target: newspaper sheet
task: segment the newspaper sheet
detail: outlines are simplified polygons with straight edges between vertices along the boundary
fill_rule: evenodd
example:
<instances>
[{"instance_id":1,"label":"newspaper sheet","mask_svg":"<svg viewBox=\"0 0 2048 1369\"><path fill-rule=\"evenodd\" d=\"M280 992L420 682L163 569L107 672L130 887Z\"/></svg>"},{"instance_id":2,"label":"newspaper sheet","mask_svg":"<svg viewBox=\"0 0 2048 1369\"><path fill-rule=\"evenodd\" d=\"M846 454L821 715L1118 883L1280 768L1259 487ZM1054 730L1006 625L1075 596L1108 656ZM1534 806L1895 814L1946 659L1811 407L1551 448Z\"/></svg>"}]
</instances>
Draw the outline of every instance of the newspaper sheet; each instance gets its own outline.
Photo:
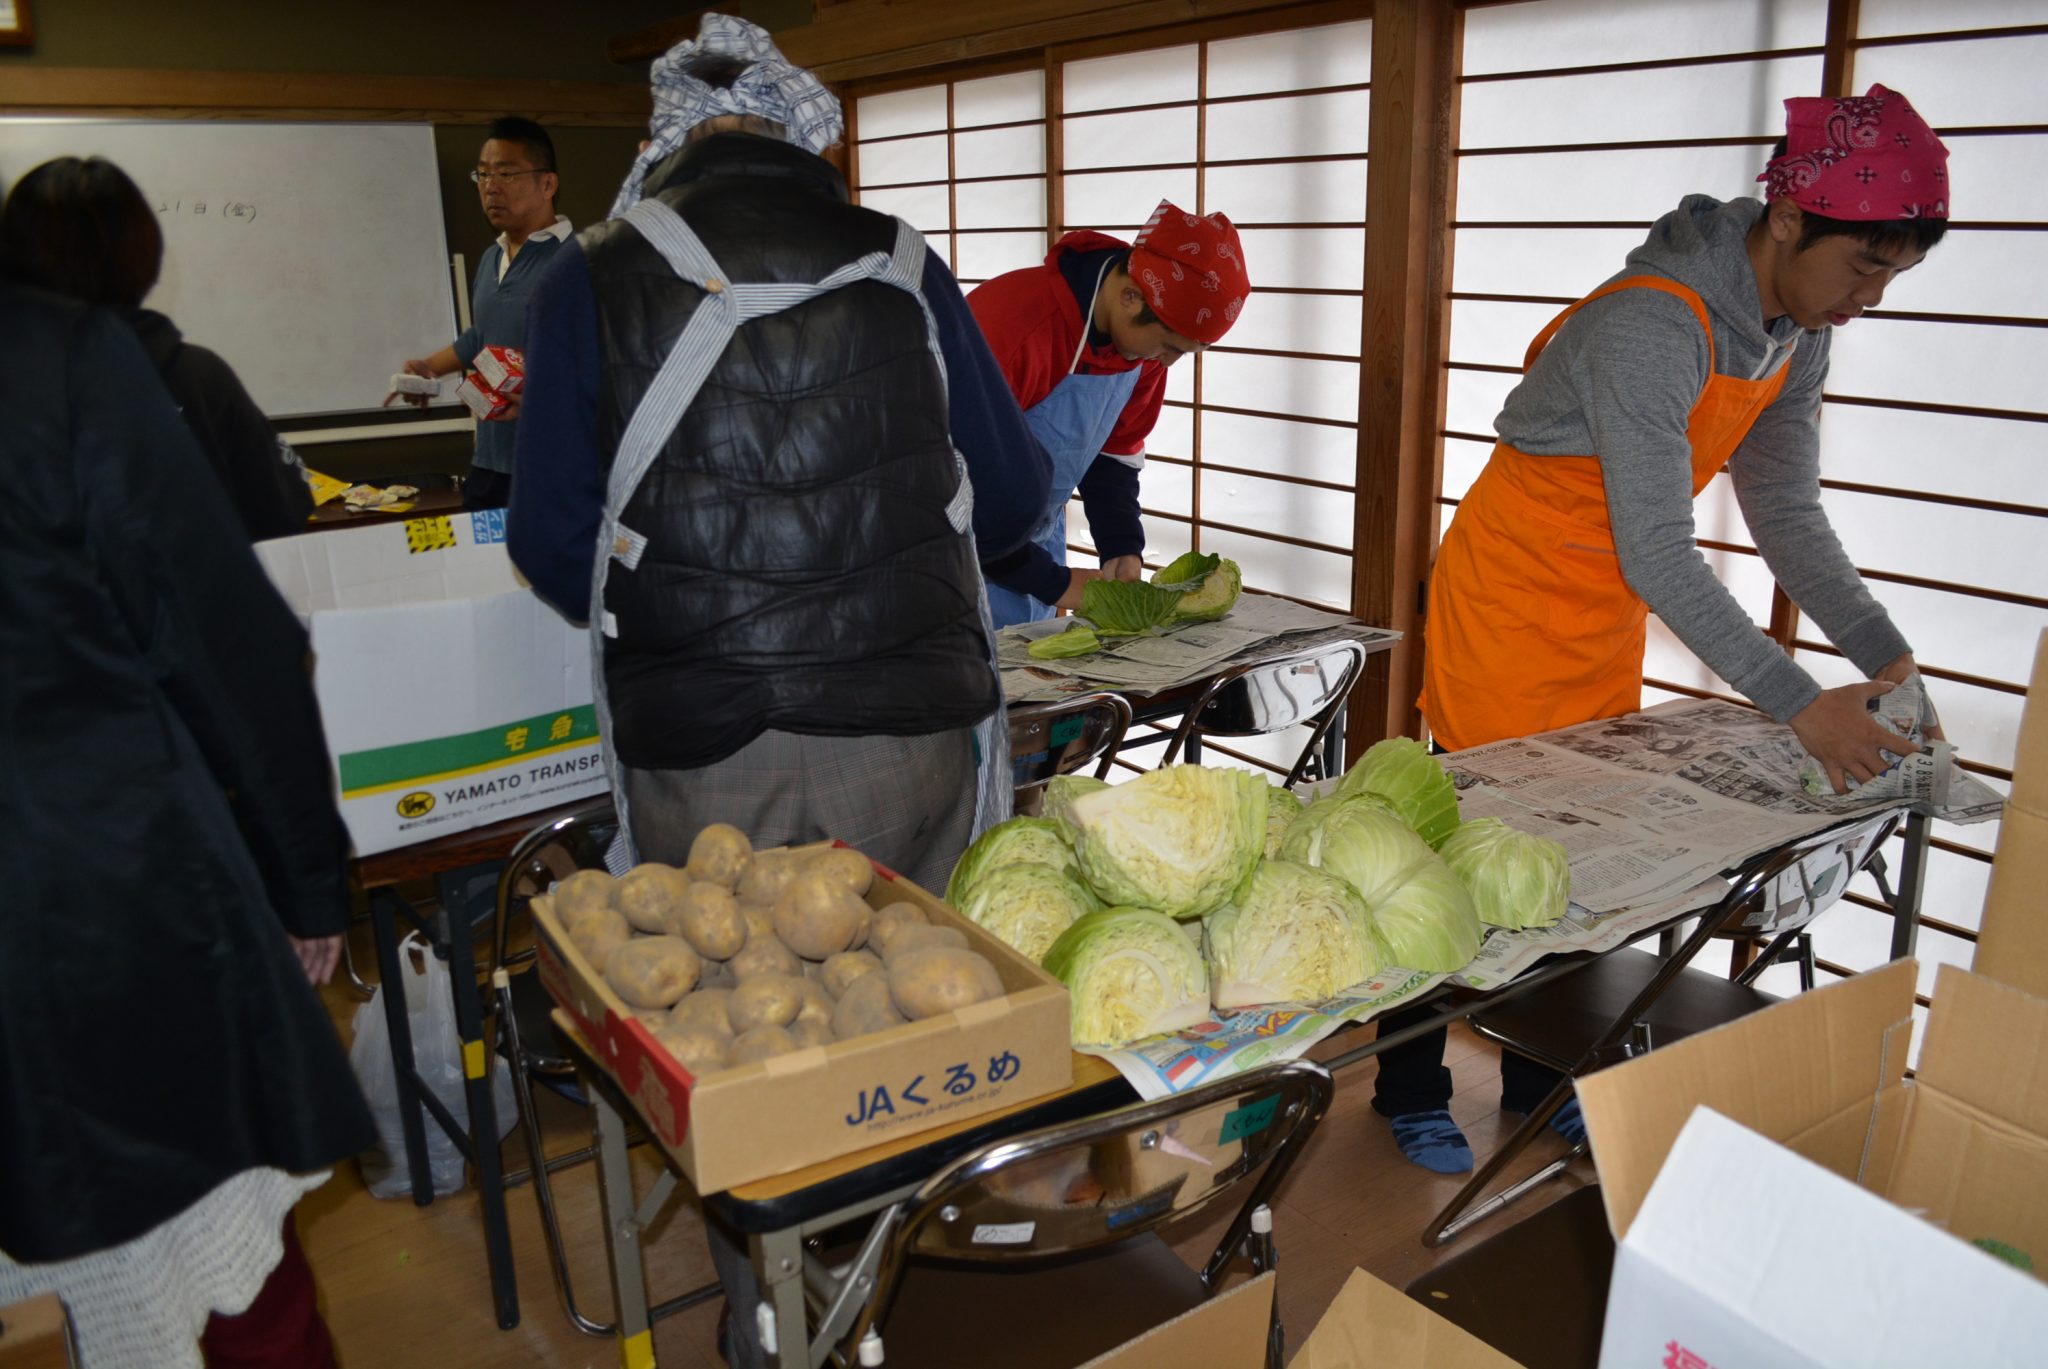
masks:
<instances>
[{"instance_id":1,"label":"newspaper sheet","mask_svg":"<svg viewBox=\"0 0 2048 1369\"><path fill-rule=\"evenodd\" d=\"M1992 790L1959 771L1948 776L1940 803L1932 776L1871 783L1843 796L1810 793L1800 774L1808 759L1791 731L1758 711L1718 701L1677 701L1651 710L1455 753L1442 761L1459 790L1462 818L1497 816L1521 830L1560 840L1569 851L1572 886L1568 916L1550 928L1491 931L1472 962L1451 977L1392 970L1325 1003L1275 1005L1218 1016L1185 1031L1102 1054L1147 1098L1297 1055L1341 1027L1370 1019L1420 996L1447 978L1468 989L1498 990L1551 954L1609 951L1720 899L1730 887L1720 874L1756 854L1859 815L1878 815L1918 801L1945 819L1968 822L1997 816L2000 800ZM1861 845L1844 840L1844 872L1860 863ZM1297 790L1309 801L1335 786L1327 780ZM1907 710L1920 707L1909 694L1898 702Z\"/></svg>"},{"instance_id":2,"label":"newspaper sheet","mask_svg":"<svg viewBox=\"0 0 2048 1369\"><path fill-rule=\"evenodd\" d=\"M1031 641L1063 631L1071 620L1054 619L1007 628L998 634L999 661L1006 700L1012 704L1051 700L1104 687L1138 695L1157 693L1202 679L1235 659L1252 654L1311 646L1342 638L1370 644L1398 640L1400 633L1371 627L1339 614L1313 609L1275 596L1246 592L1224 618L1214 623L1183 623L1150 635L1107 640L1102 649L1087 656L1037 662L1027 654Z\"/></svg>"},{"instance_id":3,"label":"newspaper sheet","mask_svg":"<svg viewBox=\"0 0 2048 1369\"><path fill-rule=\"evenodd\" d=\"M1227 1077L1270 1063L1297 1058L1318 1042L1344 1026L1374 1018L1423 994L1447 977L1390 968L1344 994L1316 1004L1274 1004L1218 1015L1179 1032L1151 1038L1120 1050L1089 1050L1112 1063L1143 1098L1153 1099Z\"/></svg>"}]
</instances>

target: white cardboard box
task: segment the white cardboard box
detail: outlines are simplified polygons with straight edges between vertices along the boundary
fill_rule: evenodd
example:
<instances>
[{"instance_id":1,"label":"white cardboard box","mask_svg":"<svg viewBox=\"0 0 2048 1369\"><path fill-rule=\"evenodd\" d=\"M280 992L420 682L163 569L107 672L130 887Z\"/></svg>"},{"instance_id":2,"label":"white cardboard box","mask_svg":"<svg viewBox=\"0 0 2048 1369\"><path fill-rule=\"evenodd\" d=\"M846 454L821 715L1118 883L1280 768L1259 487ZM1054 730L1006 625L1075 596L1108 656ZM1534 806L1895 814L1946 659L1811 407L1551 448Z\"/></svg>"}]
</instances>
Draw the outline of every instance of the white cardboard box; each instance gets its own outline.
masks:
<instances>
[{"instance_id":1,"label":"white cardboard box","mask_svg":"<svg viewBox=\"0 0 2048 1369\"><path fill-rule=\"evenodd\" d=\"M1600 1362L1603 1369L1759 1369L1937 1364L1986 1368L2042 1364L2048 1341L2048 1287L1968 1243L1993 1238L2048 1261L2048 1001L1949 965L1940 969L1916 1077L1905 1079L1918 967L1904 959L1586 1077L1578 1085L1611 1225L1619 1242Z\"/></svg>"},{"instance_id":2,"label":"white cardboard box","mask_svg":"<svg viewBox=\"0 0 2048 1369\"><path fill-rule=\"evenodd\" d=\"M359 855L375 854L601 793L606 789L593 711L588 637L545 605L517 575L505 550L503 510L408 519L264 542L256 548L259 560L312 635L315 686L337 775L341 810Z\"/></svg>"},{"instance_id":3,"label":"white cardboard box","mask_svg":"<svg viewBox=\"0 0 2048 1369\"><path fill-rule=\"evenodd\" d=\"M1617 1252L1600 1359L1601 1369L1659 1369L1665 1365L1757 1369L1832 1369L1836 1366L1951 1365L1982 1369L2039 1364L2048 1341L2048 1292L2032 1277L1938 1230L1926 1221L1708 1108L1699 1106L1686 1124Z\"/></svg>"}]
</instances>

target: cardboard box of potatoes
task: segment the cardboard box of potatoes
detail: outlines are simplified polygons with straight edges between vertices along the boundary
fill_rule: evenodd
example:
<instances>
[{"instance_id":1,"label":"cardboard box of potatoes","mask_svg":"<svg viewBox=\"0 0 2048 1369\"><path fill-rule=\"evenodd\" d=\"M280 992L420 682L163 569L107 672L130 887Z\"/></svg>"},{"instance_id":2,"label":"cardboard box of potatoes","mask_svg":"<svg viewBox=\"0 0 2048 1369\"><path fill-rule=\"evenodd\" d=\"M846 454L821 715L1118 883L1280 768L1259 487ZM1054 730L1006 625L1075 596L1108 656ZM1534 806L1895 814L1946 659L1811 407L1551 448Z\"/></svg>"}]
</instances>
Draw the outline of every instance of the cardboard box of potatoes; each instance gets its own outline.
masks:
<instances>
[{"instance_id":1,"label":"cardboard box of potatoes","mask_svg":"<svg viewBox=\"0 0 2048 1369\"><path fill-rule=\"evenodd\" d=\"M922 889L840 843L756 853L736 828L716 824L697 835L684 868L644 864L615 879L601 870L578 870L533 901L542 981L699 1193L724 1190L1046 1095L1069 1085L1072 1075L1067 992L1056 980Z\"/></svg>"}]
</instances>

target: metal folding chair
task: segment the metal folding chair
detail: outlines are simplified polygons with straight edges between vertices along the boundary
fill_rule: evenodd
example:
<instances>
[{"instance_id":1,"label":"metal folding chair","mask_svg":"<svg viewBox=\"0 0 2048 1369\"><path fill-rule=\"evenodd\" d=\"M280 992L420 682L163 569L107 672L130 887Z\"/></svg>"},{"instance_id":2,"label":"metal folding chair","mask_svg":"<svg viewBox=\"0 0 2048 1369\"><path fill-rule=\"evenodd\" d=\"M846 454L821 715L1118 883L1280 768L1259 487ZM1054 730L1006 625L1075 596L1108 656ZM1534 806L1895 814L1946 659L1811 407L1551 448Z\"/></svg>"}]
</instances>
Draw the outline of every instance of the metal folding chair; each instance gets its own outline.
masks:
<instances>
[{"instance_id":1,"label":"metal folding chair","mask_svg":"<svg viewBox=\"0 0 2048 1369\"><path fill-rule=\"evenodd\" d=\"M1355 641L1336 641L1277 656L1234 664L1215 675L1191 704L1167 744L1160 765L1171 765L1184 748L1190 763L1198 759L1202 737L1242 737L1268 734L1306 723L1312 732L1282 783L1291 786L1303 780L1325 778L1341 767L1341 757L1326 753L1325 743L1340 744L1342 729L1336 725L1367 661L1366 647Z\"/></svg>"},{"instance_id":2,"label":"metal folding chair","mask_svg":"<svg viewBox=\"0 0 2048 1369\"><path fill-rule=\"evenodd\" d=\"M1230 1263L1242 1253L1258 1273L1275 1266L1270 1200L1330 1103L1335 1084L1321 1065L1295 1060L1168 1097L1020 1135L967 1155L924 1182L860 1247L842 1299L874 1287L841 1343L861 1365L1026 1365L1039 1369L1076 1365L1212 1297ZM1160 1227L1205 1212L1231 1196L1241 1200L1219 1243L1200 1271L1189 1268L1157 1234ZM1284 1333L1276 1304L1268 1339L1268 1369L1284 1363ZM847 1315L844 1306L826 1309L826 1326Z\"/></svg>"},{"instance_id":3,"label":"metal folding chair","mask_svg":"<svg viewBox=\"0 0 2048 1369\"><path fill-rule=\"evenodd\" d=\"M1105 777L1112 758L1122 742L1133 718L1130 703L1119 693L1100 691L1047 702L1019 705L1008 711L1012 753L1013 786L1018 792L1035 788L1059 775L1075 772L1100 757L1096 778Z\"/></svg>"},{"instance_id":4,"label":"metal folding chair","mask_svg":"<svg viewBox=\"0 0 2048 1369\"><path fill-rule=\"evenodd\" d=\"M1904 814L1896 810L1813 833L1753 857L1735 872L1728 893L1701 914L1691 935L1676 945L1677 928L1664 932L1659 956L1616 951L1553 983L1468 1019L1475 1033L1562 1073L1564 1077L1432 1221L1422 1239L1434 1247L1560 1173L1585 1151L1583 1145L1474 1206L1479 1196L1572 1097L1573 1078L1767 1006L1778 999L1753 987L1757 978L1791 947L1814 917L1839 898L1853 876L1870 861ZM1688 967L1711 939L1737 928L1770 938L1763 953L1734 980Z\"/></svg>"},{"instance_id":5,"label":"metal folding chair","mask_svg":"<svg viewBox=\"0 0 2048 1369\"><path fill-rule=\"evenodd\" d=\"M535 1081L579 1106L588 1107L571 1060L560 1043L551 1019L554 1004L533 969L536 953L528 910L532 898L578 868L604 868L604 853L619 828L615 810L608 800L539 827L520 840L506 860L498 885L496 914L487 968L495 997L499 1049L508 1063L526 1139L530 1167L504 1175L506 1187L531 1180L539 1209L552 1272L566 1316L579 1331L592 1336L611 1336L615 1325L585 1316L577 1307L550 1178L553 1173L597 1157L595 1145L551 1157L544 1154L533 1089ZM719 1294L716 1283L653 1309L651 1316L663 1316Z\"/></svg>"}]
</instances>

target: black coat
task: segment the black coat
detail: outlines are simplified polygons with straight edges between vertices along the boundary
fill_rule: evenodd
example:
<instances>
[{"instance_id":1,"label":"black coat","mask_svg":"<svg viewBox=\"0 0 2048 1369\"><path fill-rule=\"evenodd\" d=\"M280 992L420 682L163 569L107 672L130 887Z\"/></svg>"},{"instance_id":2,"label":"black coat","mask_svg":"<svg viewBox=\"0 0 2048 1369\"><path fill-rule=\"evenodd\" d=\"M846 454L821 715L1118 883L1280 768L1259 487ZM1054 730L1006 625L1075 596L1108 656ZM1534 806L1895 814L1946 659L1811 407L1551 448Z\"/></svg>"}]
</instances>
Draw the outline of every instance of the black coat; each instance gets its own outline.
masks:
<instances>
[{"instance_id":1,"label":"black coat","mask_svg":"<svg viewBox=\"0 0 2048 1369\"><path fill-rule=\"evenodd\" d=\"M279 437L227 363L209 349L185 342L177 327L162 313L138 309L128 318L202 452L226 489L252 542L303 531L313 506L303 467L293 449Z\"/></svg>"},{"instance_id":2,"label":"black coat","mask_svg":"<svg viewBox=\"0 0 2048 1369\"><path fill-rule=\"evenodd\" d=\"M129 328L115 315L0 285L0 804L0 1247L21 1262L75 1257L131 1239L184 1209L234 1174L262 1165L300 1172L328 1166L370 1143L374 1130L340 1044L286 937L330 936L346 927L345 834L335 810L303 630L262 573L231 507Z\"/></svg>"}]
</instances>

